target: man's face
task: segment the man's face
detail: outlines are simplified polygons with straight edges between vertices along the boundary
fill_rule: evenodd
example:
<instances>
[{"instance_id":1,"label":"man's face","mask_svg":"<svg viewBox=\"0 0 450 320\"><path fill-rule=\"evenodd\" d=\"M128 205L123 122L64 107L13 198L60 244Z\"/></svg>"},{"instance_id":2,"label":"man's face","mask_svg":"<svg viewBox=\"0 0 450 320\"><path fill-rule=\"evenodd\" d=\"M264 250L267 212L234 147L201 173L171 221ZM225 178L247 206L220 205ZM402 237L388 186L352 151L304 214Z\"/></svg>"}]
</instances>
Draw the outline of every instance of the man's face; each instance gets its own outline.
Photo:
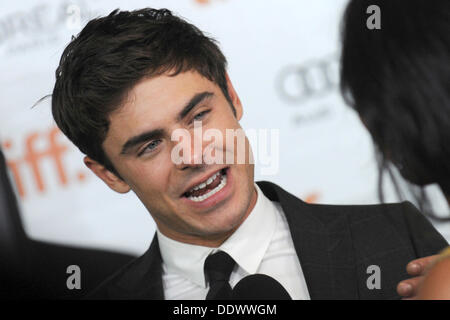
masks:
<instances>
[{"instance_id":1,"label":"man's face","mask_svg":"<svg viewBox=\"0 0 450 320\"><path fill-rule=\"evenodd\" d=\"M152 215L161 232L172 239L185 242L213 246L227 238L245 219L253 207L256 200L256 192L253 185L254 168L246 156L245 164L236 164L236 143L225 143L226 129L241 129L238 121L242 115L242 106L230 82L228 82L230 96L236 111L236 117L229 103L218 86L196 72L191 71L172 76L164 75L142 80L131 91L125 104L110 116L110 127L103 145L104 150L123 180L109 181L108 185L117 191L123 192L124 184L134 191ZM172 150L181 141L172 141L171 136L175 129L184 129L190 133L192 146L191 161L187 163L175 164L172 158ZM215 129L222 133L223 141L201 141L202 149L194 148L194 121L202 121L202 130ZM231 164L200 164L194 162L203 159L206 146L212 147L212 154L229 154L233 152L235 161ZM248 156L250 149L247 138L245 138L245 151Z\"/></svg>"}]
</instances>

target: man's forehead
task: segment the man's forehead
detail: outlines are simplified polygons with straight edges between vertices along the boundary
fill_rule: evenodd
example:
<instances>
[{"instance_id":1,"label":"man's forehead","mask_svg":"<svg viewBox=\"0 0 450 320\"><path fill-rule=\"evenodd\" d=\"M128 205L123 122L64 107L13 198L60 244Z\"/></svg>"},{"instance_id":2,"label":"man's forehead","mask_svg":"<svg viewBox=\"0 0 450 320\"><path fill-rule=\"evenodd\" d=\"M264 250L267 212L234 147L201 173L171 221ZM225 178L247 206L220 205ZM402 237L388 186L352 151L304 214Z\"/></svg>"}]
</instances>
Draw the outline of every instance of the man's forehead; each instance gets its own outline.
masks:
<instances>
[{"instance_id":1,"label":"man's forehead","mask_svg":"<svg viewBox=\"0 0 450 320\"><path fill-rule=\"evenodd\" d=\"M170 72L156 76L142 79L129 91L124 100L121 107L111 114L111 118L116 115L131 116L139 112L144 112L150 110L163 114L167 114L176 110L196 93L207 90L217 90L216 84L201 75L195 71L188 71L174 75Z\"/></svg>"}]
</instances>

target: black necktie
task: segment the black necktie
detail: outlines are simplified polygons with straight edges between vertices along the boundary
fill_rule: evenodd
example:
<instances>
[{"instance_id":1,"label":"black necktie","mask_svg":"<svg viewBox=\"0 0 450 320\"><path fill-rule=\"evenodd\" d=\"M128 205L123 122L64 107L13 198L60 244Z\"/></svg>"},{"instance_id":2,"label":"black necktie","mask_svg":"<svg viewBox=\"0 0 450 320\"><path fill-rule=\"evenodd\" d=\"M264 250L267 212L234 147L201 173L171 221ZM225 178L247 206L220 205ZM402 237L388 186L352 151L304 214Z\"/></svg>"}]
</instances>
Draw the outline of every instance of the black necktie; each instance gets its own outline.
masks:
<instances>
[{"instance_id":1,"label":"black necktie","mask_svg":"<svg viewBox=\"0 0 450 320\"><path fill-rule=\"evenodd\" d=\"M209 282L210 289L206 297L206 300L226 300L231 298L232 289L231 288L228 281L235 264L235 261L226 252L220 251L207 257L205 261L204 268L205 275L206 275Z\"/></svg>"}]
</instances>

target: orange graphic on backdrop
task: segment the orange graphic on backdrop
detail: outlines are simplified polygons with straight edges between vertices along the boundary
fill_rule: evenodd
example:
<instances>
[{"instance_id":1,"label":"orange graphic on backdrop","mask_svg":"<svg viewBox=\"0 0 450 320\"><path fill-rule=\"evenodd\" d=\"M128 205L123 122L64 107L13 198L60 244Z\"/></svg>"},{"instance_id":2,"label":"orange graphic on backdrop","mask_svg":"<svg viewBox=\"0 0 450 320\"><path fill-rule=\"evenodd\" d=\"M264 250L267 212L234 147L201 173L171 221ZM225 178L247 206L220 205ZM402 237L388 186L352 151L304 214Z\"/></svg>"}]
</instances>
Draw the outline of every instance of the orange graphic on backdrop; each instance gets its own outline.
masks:
<instances>
[{"instance_id":1,"label":"orange graphic on backdrop","mask_svg":"<svg viewBox=\"0 0 450 320\"><path fill-rule=\"evenodd\" d=\"M318 202L317 201L320 197L319 193L311 193L307 195L304 200L306 203L310 203L310 204L314 203Z\"/></svg>"},{"instance_id":2,"label":"orange graphic on backdrop","mask_svg":"<svg viewBox=\"0 0 450 320\"><path fill-rule=\"evenodd\" d=\"M193 0L197 3L203 5L211 4L212 1L213 3L213 0Z\"/></svg>"},{"instance_id":3,"label":"orange graphic on backdrop","mask_svg":"<svg viewBox=\"0 0 450 320\"><path fill-rule=\"evenodd\" d=\"M7 158L7 164L13 176L18 192L21 197L25 197L26 193L23 178L21 172L21 168L26 165L31 171L34 183L38 192L43 193L46 189L41 165L43 159L51 159L55 169L60 185L65 186L68 184L68 178L63 159L64 154L69 150L68 146L57 141L57 137L61 132L57 127L53 127L47 133L32 132L25 137L25 151L23 157L14 160ZM36 150L37 141L44 138L48 142L47 147L43 150ZM7 140L2 144L6 151L14 147L12 141ZM84 181L85 177L84 173L79 173L77 177L79 181Z\"/></svg>"}]
</instances>

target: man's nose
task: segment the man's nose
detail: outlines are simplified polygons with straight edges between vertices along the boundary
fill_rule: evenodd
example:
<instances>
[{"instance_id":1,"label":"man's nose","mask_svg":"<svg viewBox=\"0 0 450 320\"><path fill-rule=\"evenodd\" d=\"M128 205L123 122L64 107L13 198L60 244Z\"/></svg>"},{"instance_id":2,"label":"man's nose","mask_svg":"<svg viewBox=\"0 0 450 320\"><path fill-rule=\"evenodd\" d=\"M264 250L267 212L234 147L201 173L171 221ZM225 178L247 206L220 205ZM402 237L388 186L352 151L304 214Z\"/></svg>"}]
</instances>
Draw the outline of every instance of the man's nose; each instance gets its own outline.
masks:
<instances>
[{"instance_id":1,"label":"man's nose","mask_svg":"<svg viewBox=\"0 0 450 320\"><path fill-rule=\"evenodd\" d=\"M197 141L194 141L193 135L190 140L191 144L185 143L182 146L181 155L181 159L178 159L178 163L175 163L175 165L178 169L183 170L190 168L196 168L201 167L205 165L204 157L205 147L202 140L196 137Z\"/></svg>"}]
</instances>

